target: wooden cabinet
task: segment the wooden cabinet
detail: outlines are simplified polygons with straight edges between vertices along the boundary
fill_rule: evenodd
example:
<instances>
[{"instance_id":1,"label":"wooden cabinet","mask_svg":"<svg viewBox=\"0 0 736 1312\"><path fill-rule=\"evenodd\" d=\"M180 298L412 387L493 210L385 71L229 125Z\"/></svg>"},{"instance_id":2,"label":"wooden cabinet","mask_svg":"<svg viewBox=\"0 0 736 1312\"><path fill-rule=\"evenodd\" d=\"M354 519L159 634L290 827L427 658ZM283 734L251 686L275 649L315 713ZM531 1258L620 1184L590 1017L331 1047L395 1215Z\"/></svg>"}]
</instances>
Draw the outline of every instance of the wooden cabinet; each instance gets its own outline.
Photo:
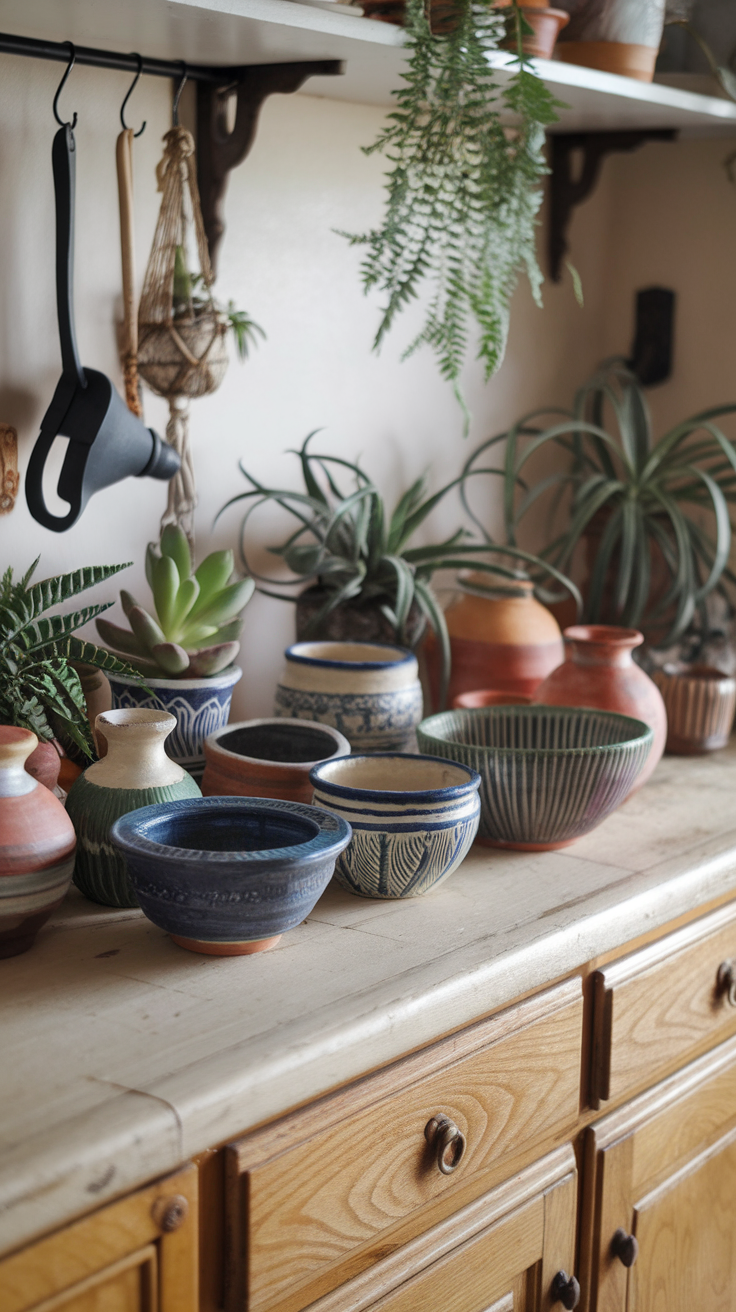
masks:
<instances>
[{"instance_id":1,"label":"wooden cabinet","mask_svg":"<svg viewBox=\"0 0 736 1312\"><path fill-rule=\"evenodd\" d=\"M198 1312L198 1222L196 1169L191 1167L110 1205L0 1261L0 1309L4 1312Z\"/></svg>"},{"instance_id":2,"label":"wooden cabinet","mask_svg":"<svg viewBox=\"0 0 736 1312\"><path fill-rule=\"evenodd\" d=\"M736 1040L730 1040L588 1129L585 1153L581 1277L587 1312L736 1312Z\"/></svg>"}]
</instances>

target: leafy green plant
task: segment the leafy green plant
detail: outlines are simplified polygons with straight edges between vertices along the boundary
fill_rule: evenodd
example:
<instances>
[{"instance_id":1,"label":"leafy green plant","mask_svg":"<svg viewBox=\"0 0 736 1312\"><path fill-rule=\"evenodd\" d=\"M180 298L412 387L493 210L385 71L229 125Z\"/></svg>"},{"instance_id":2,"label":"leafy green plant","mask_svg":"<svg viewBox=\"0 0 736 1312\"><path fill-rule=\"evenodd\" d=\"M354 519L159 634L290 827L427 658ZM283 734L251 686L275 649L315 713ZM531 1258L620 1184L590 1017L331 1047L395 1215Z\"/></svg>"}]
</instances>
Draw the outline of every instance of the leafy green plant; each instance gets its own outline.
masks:
<instances>
[{"instance_id":1,"label":"leafy green plant","mask_svg":"<svg viewBox=\"0 0 736 1312\"><path fill-rule=\"evenodd\" d=\"M205 677L215 675L233 662L238 653L243 611L256 586L251 578L232 581L234 562L232 550L211 552L193 573L190 546L185 533L177 525L168 525L162 532L159 546L149 545L146 558L146 575L153 594L155 617L137 603L129 592L121 591L121 603L131 627L126 629L102 619L97 620L98 633L108 647L125 654L138 671L150 677Z\"/></svg>"},{"instance_id":2,"label":"leafy green plant","mask_svg":"<svg viewBox=\"0 0 736 1312\"><path fill-rule=\"evenodd\" d=\"M244 362L248 357L250 349L256 345L258 336L265 340L266 335L263 329L244 311L237 309L233 300L229 300L225 308L217 300L211 299L202 274L192 274L188 269L184 247L176 246L173 288L173 310L174 320L194 320L214 308L216 314L227 321L233 334L239 359Z\"/></svg>"},{"instance_id":3,"label":"leafy green plant","mask_svg":"<svg viewBox=\"0 0 736 1312\"><path fill-rule=\"evenodd\" d=\"M554 566L517 547L469 541L471 534L462 528L440 543L410 547L410 540L441 500L463 480L456 478L432 495L426 496L426 478L417 479L389 513L378 488L357 464L335 457L310 451L311 433L298 451L305 492L266 487L240 466L252 488L230 499L218 514L239 503L251 502L241 522L240 549L244 567L248 569L244 536L251 514L263 503L275 502L291 514L299 525L286 541L268 550L284 562L295 577L281 586L303 588L305 583L319 586L326 599L311 621L308 632L316 633L321 623L341 605L358 601L365 606L375 606L388 621L399 645L411 645L408 626L412 610L419 610L422 621L415 629L414 646L428 623L438 639L442 654L442 701L444 705L450 668L449 638L443 612L430 584L433 574L440 569L455 570L472 565L474 570L512 580L520 578L518 563L557 579L577 596L576 590ZM335 481L342 469L354 479L354 490L345 493ZM260 587L259 591L283 600L297 600L293 595ZM259 581L273 582L250 570Z\"/></svg>"},{"instance_id":4,"label":"leafy green plant","mask_svg":"<svg viewBox=\"0 0 736 1312\"><path fill-rule=\"evenodd\" d=\"M88 757L93 756L93 744L87 719L85 701L79 677L70 662L83 662L107 671L136 675L135 671L126 663L92 643L74 636L77 630L109 608L114 602L101 603L62 615L48 615L48 611L127 568L129 563L110 566L89 567L34 583L30 582L38 565L38 557L21 578L15 581L12 568L8 568L0 581L0 722L32 730L42 742L57 736L72 741Z\"/></svg>"},{"instance_id":5,"label":"leafy green plant","mask_svg":"<svg viewBox=\"0 0 736 1312\"><path fill-rule=\"evenodd\" d=\"M480 333L478 352L488 378L503 360L509 324L509 304L520 271L525 269L538 304L542 277L536 260L535 241L541 180L547 169L543 154L545 128L556 120L558 103L533 71L521 45L528 28L516 3L502 12L475 0L458 0L449 32L433 35L423 0L407 0L407 69L387 126L366 153L382 152L389 162L386 214L380 227L362 235L342 234L368 249L361 268L364 291L377 288L387 295L374 345L378 349L399 312L417 297L425 280L433 284L424 326L404 353L404 359L425 342L435 350L442 375L450 381L465 410L458 379L468 346L468 318L473 317ZM490 58L510 32L518 68L503 89Z\"/></svg>"},{"instance_id":6,"label":"leafy green plant","mask_svg":"<svg viewBox=\"0 0 736 1312\"><path fill-rule=\"evenodd\" d=\"M504 475L506 525L509 541L513 543L526 516L539 513L540 499L549 492L556 499L569 492L568 524L540 554L560 571L569 569L577 546L586 533L600 531L583 609L587 622L609 621L631 627L658 625L666 631L657 645L670 645L687 629L697 608L703 608L708 595L726 579L736 582L727 565L731 541L730 504L736 503L736 448L714 420L736 411L736 404L718 406L685 419L655 441L648 409L641 386L622 358L607 359L577 393L572 411L536 411L476 449L466 465L466 473L477 468L478 457L495 443L506 442ZM564 452L565 466L535 483L528 481L528 461L548 443ZM652 597L652 560L655 552L663 563L665 585ZM553 414L559 417L549 426L539 422Z\"/></svg>"}]
</instances>

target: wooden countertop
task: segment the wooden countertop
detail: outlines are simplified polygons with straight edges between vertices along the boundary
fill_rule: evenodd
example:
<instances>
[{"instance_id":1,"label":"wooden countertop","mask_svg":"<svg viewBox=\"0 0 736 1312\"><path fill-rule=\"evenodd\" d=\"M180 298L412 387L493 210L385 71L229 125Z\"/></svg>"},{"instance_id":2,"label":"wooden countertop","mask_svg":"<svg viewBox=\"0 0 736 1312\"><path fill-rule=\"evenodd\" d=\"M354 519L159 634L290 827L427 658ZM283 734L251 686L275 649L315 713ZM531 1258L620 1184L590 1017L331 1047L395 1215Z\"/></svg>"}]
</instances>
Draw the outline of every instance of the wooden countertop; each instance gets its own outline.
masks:
<instances>
[{"instance_id":1,"label":"wooden countertop","mask_svg":"<svg viewBox=\"0 0 736 1312\"><path fill-rule=\"evenodd\" d=\"M689 912L736 892L736 743L723 752L703 758L664 758L651 781L595 832L561 852L531 855L476 847L456 874L433 894L406 903L365 901L330 887L308 919L269 953L243 958L212 958L184 952L136 911L109 911L87 902L74 890L28 954L0 963L0 1250L5 1251L171 1169L194 1155L480 1017Z\"/></svg>"}]
</instances>

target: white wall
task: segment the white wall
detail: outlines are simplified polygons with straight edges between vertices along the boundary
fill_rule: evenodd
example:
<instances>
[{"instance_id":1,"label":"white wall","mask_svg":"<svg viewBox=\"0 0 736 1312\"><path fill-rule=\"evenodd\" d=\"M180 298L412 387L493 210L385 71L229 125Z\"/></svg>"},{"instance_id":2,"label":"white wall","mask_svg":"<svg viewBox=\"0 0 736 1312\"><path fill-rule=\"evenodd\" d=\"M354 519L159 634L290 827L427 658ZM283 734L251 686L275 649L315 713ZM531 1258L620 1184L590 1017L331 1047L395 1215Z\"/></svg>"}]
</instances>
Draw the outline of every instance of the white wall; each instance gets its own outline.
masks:
<instances>
[{"instance_id":1,"label":"white wall","mask_svg":"<svg viewBox=\"0 0 736 1312\"><path fill-rule=\"evenodd\" d=\"M359 255L331 229L363 230L380 219L383 163L358 149L374 139L382 117L376 109L300 96L270 98L264 109L256 142L248 160L230 177L218 291L252 313L269 337L245 366L234 360L219 392L192 405L192 433L200 497L196 531L200 553L237 540L237 509L211 528L222 502L245 486L236 466L239 458L263 480L298 486L296 461L283 453L316 427L323 427L322 447L351 459L359 456L392 501L425 468L435 488L454 475L467 454L459 411L428 350L401 364L399 357L413 326L402 322L377 358L369 350L377 322L377 302L363 297L358 276ZM633 288L657 280L682 289L681 316L689 315L688 336L680 338L675 410L692 391L694 405L735 392L730 350L718 356L709 348L712 304L724 337L732 330L736 274L729 235L731 193L724 190L713 142L651 148L607 165L599 190L574 219L572 256L585 282L586 309L578 309L568 283L545 289L545 309L537 311L525 286L516 295L507 360L487 387L475 365L468 368L466 386L474 418L470 444L505 426L519 414L545 402L563 404L605 350L629 348ZM23 471L59 372L54 293L51 101L61 66L4 56L0 66L0 417L18 427ZM75 68L60 101L63 115L78 109L77 327L82 361L119 379L115 327L120 297L120 265L114 152L119 104L129 82L126 74ZM156 535L166 489L150 480L129 480L94 497L78 525L56 536L32 522L23 500L0 523L0 560L21 569L40 551L42 575L92 562L135 560L124 584L144 596L142 561L145 543ZM242 659L245 672L234 703L237 715L268 713L281 651L292 635L292 608L258 597L247 610ZM147 131L135 144L138 261L141 280L158 207L153 174L171 105L167 82L143 78L128 109L132 124L148 119ZM252 539L256 567L267 559L261 547L278 539L282 524L266 511ZM453 531L460 519L459 505L449 499L427 529L427 536ZM164 432L165 405L147 394L146 420ZM646 245L639 241L642 212L651 216ZM662 151L662 168L650 175L651 151ZM698 190L684 185L683 167L694 171Z\"/></svg>"}]
</instances>

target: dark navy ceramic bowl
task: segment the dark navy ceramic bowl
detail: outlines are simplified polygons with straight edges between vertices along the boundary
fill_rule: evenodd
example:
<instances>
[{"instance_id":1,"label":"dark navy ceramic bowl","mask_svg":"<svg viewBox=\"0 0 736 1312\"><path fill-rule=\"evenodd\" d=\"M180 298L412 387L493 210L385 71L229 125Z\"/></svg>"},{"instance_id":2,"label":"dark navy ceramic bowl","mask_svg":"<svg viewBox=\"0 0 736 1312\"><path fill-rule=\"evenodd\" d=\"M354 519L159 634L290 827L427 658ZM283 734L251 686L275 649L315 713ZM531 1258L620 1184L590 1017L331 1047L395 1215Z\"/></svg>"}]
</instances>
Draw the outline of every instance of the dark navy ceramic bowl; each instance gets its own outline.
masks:
<instances>
[{"instance_id":1,"label":"dark navy ceramic bowl","mask_svg":"<svg viewBox=\"0 0 736 1312\"><path fill-rule=\"evenodd\" d=\"M343 818L313 806L273 799L238 797L201 797L149 806L126 814L111 827L111 840L126 858L128 874L142 908L152 922L170 934L182 947L213 955L233 955L256 952L271 947L284 932L296 926L309 914L332 876L336 859L351 839L351 827Z\"/></svg>"}]
</instances>

